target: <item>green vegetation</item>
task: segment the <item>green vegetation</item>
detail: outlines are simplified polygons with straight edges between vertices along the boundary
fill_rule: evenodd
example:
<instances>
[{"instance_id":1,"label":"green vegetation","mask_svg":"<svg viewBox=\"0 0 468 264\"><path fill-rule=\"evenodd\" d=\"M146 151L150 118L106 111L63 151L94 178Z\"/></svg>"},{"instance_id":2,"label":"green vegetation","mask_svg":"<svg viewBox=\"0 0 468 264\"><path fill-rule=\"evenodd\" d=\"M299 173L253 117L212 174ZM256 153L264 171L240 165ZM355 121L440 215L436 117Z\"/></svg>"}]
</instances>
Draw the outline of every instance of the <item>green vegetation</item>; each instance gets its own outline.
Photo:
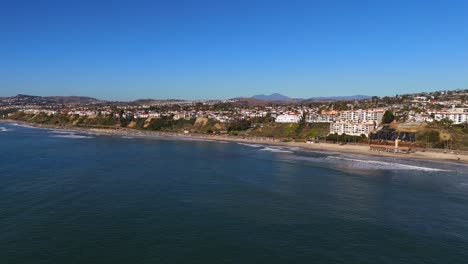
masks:
<instances>
[{"instance_id":1,"label":"green vegetation","mask_svg":"<svg viewBox=\"0 0 468 264\"><path fill-rule=\"evenodd\" d=\"M431 143L438 143L440 140L440 135L439 131L435 130L429 130L431 131L427 131L419 135L420 138L422 139L426 139L426 142Z\"/></svg>"},{"instance_id":2,"label":"green vegetation","mask_svg":"<svg viewBox=\"0 0 468 264\"><path fill-rule=\"evenodd\" d=\"M329 133L330 125L327 123L304 123L302 122L297 124L277 123L257 124L253 130L249 132L249 135L255 136L266 137L282 138L299 139L306 139L320 137L325 137Z\"/></svg>"},{"instance_id":3,"label":"green vegetation","mask_svg":"<svg viewBox=\"0 0 468 264\"><path fill-rule=\"evenodd\" d=\"M385 111L382 122L385 124L390 124L395 118L395 117L392 111L386 110L388 111Z\"/></svg>"},{"instance_id":4,"label":"green vegetation","mask_svg":"<svg viewBox=\"0 0 468 264\"><path fill-rule=\"evenodd\" d=\"M236 131L244 131L250 128L251 126L251 122L248 120L244 120L246 119L232 122L228 125L227 129L229 132Z\"/></svg>"},{"instance_id":5,"label":"green vegetation","mask_svg":"<svg viewBox=\"0 0 468 264\"><path fill-rule=\"evenodd\" d=\"M468 151L468 129L463 125L448 125L443 122L437 122L428 125L425 127L418 130L416 134L416 144L426 147L433 148L439 148L452 149L463 150Z\"/></svg>"},{"instance_id":6,"label":"green vegetation","mask_svg":"<svg viewBox=\"0 0 468 264\"><path fill-rule=\"evenodd\" d=\"M21 112L16 112L9 116L9 119L15 120L35 123L40 124L55 125L62 126L100 126L118 126L119 124L118 120L111 116L99 115L101 116L90 117L75 115L65 115L61 114L49 115L44 113L34 114L28 114Z\"/></svg>"},{"instance_id":7,"label":"green vegetation","mask_svg":"<svg viewBox=\"0 0 468 264\"><path fill-rule=\"evenodd\" d=\"M144 129L156 131L179 132L186 130L192 130L196 119L194 118L188 120L182 119L175 120L171 117L163 117L161 118L149 119L149 123L147 119L138 119L137 126L134 128L140 129ZM145 128L145 123L149 124Z\"/></svg>"},{"instance_id":8,"label":"green vegetation","mask_svg":"<svg viewBox=\"0 0 468 264\"><path fill-rule=\"evenodd\" d=\"M331 134L326 137L326 139L328 142L351 143L367 143L368 141L368 139L366 135L362 134L359 136L353 136L344 134L340 135L337 133L333 134Z\"/></svg>"}]
</instances>

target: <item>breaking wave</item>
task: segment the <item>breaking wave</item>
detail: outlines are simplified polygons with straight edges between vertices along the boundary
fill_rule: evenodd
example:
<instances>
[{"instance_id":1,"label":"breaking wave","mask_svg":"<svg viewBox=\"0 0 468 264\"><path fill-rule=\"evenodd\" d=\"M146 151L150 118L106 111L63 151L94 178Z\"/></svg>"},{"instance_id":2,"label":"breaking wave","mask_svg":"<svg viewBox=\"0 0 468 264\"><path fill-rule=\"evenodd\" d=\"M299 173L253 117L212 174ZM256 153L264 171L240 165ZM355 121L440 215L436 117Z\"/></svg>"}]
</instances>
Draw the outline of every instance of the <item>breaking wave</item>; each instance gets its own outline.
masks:
<instances>
[{"instance_id":1,"label":"breaking wave","mask_svg":"<svg viewBox=\"0 0 468 264\"><path fill-rule=\"evenodd\" d=\"M93 137L81 135L74 135L71 134L67 135L59 135L53 136L51 137L60 138L64 138L77 139L92 138L93 138Z\"/></svg>"},{"instance_id":2,"label":"breaking wave","mask_svg":"<svg viewBox=\"0 0 468 264\"><path fill-rule=\"evenodd\" d=\"M35 129L39 129L39 127L30 126L30 125L15 123L11 124L14 126L29 128Z\"/></svg>"},{"instance_id":3,"label":"breaking wave","mask_svg":"<svg viewBox=\"0 0 468 264\"><path fill-rule=\"evenodd\" d=\"M265 148L260 149L260 151L266 151L276 153L293 153L292 151L288 150L281 149L268 147L263 147Z\"/></svg>"},{"instance_id":4,"label":"breaking wave","mask_svg":"<svg viewBox=\"0 0 468 264\"><path fill-rule=\"evenodd\" d=\"M79 135L72 133L59 133L58 135L54 135L50 137L58 138L62 138L77 139L83 139L92 138L94 137L83 135Z\"/></svg>"},{"instance_id":5,"label":"breaking wave","mask_svg":"<svg viewBox=\"0 0 468 264\"><path fill-rule=\"evenodd\" d=\"M10 131L4 127L0 127L0 132L3 132Z\"/></svg>"},{"instance_id":6,"label":"breaking wave","mask_svg":"<svg viewBox=\"0 0 468 264\"><path fill-rule=\"evenodd\" d=\"M252 147L257 148L264 147L264 146L257 144L240 143L237 143L240 145Z\"/></svg>"},{"instance_id":7,"label":"breaking wave","mask_svg":"<svg viewBox=\"0 0 468 264\"><path fill-rule=\"evenodd\" d=\"M61 134L73 134L75 133L71 131L61 130L52 130L48 131L48 133Z\"/></svg>"},{"instance_id":8,"label":"breaking wave","mask_svg":"<svg viewBox=\"0 0 468 264\"><path fill-rule=\"evenodd\" d=\"M409 170L430 171L449 171L447 170L439 169L405 164L389 162L373 160L364 160L348 158L332 156L328 156L326 159L344 162L343 166L344 165L350 168L361 169L369 169L392 170Z\"/></svg>"},{"instance_id":9,"label":"breaking wave","mask_svg":"<svg viewBox=\"0 0 468 264\"><path fill-rule=\"evenodd\" d=\"M193 141L206 142L218 142L215 140L202 138L198 138L184 137L181 138L175 137L172 139L177 140Z\"/></svg>"}]
</instances>

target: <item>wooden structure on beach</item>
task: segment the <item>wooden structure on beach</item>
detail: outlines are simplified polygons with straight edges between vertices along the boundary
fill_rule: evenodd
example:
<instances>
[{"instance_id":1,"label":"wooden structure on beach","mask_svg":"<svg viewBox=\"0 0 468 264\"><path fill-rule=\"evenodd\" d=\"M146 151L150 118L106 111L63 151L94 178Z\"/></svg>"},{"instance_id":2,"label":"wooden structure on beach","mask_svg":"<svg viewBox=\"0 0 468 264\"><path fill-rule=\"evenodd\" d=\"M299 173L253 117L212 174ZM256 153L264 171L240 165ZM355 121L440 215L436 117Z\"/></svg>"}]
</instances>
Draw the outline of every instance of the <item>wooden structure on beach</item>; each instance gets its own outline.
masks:
<instances>
[{"instance_id":1,"label":"wooden structure on beach","mask_svg":"<svg viewBox=\"0 0 468 264\"><path fill-rule=\"evenodd\" d=\"M399 146L399 140L397 139L394 144L390 145L383 145L371 144L370 146L370 150L373 151L383 152L396 153L404 153L406 154L410 152L411 151L411 147L405 146Z\"/></svg>"},{"instance_id":2,"label":"wooden structure on beach","mask_svg":"<svg viewBox=\"0 0 468 264\"><path fill-rule=\"evenodd\" d=\"M396 153L409 153L411 149L410 147L401 147L395 148L394 146L386 145L370 145L370 150L373 151L383 152Z\"/></svg>"}]
</instances>

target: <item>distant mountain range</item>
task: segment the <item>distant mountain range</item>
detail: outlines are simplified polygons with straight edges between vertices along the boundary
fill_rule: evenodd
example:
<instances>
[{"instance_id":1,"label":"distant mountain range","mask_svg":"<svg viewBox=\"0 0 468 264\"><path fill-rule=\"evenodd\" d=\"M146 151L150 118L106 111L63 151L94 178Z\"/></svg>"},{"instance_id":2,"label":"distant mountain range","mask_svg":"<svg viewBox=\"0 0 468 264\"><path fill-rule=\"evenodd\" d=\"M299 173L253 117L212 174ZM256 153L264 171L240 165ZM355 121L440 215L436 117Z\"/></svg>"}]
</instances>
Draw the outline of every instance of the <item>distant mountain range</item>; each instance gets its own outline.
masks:
<instances>
[{"instance_id":1,"label":"distant mountain range","mask_svg":"<svg viewBox=\"0 0 468 264\"><path fill-rule=\"evenodd\" d=\"M372 97L364 95L342 96L319 97L313 97L305 99L301 98L293 98L277 93L272 93L274 94L267 95L263 94L257 95L252 96L251 98L253 99L272 102L303 102L305 103L310 102L333 101L338 101L342 100L346 101L351 100L363 100L371 98Z\"/></svg>"},{"instance_id":2,"label":"distant mountain range","mask_svg":"<svg viewBox=\"0 0 468 264\"><path fill-rule=\"evenodd\" d=\"M8 100L11 102L20 102L25 104L29 103L34 104L80 104L99 103L105 101L94 98L82 96L37 96L29 95L20 94L10 97L2 97L1 100Z\"/></svg>"},{"instance_id":3,"label":"distant mountain range","mask_svg":"<svg viewBox=\"0 0 468 264\"><path fill-rule=\"evenodd\" d=\"M341 96L321 97L313 97L306 99L303 100L303 102L312 102L331 101L347 101L364 100L372 98L370 97L372 96L362 95L353 95L351 96Z\"/></svg>"},{"instance_id":4,"label":"distant mountain range","mask_svg":"<svg viewBox=\"0 0 468 264\"><path fill-rule=\"evenodd\" d=\"M261 94L250 97L242 97L234 98L251 105L265 105L269 103L299 103L322 102L338 101L342 100L347 101L362 100L372 98L369 96L364 95L342 96L320 97L314 97L305 99L301 98L292 98L278 93L274 93L269 95ZM37 104L41 105L52 104L93 104L107 102L109 101L83 96L38 96L20 94L10 97L0 97L0 100L7 100L11 103L15 102L22 104ZM175 99L166 100L146 99L138 99L140 100L131 101L126 103L144 104L155 103L153 102L175 101Z\"/></svg>"},{"instance_id":5,"label":"distant mountain range","mask_svg":"<svg viewBox=\"0 0 468 264\"><path fill-rule=\"evenodd\" d=\"M274 94L267 95L263 94L251 96L253 97L250 97L258 100L269 101L286 101L292 98L289 97L278 93L272 93Z\"/></svg>"}]
</instances>

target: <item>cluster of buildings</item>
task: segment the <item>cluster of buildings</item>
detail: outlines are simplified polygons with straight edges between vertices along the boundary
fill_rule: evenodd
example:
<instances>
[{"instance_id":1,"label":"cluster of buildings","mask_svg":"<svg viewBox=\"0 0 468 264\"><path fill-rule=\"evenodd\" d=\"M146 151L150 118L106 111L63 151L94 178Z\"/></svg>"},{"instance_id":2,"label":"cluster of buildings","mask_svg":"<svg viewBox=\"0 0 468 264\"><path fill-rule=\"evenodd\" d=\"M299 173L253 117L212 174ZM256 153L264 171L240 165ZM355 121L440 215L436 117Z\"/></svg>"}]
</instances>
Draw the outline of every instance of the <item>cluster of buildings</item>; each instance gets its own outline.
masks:
<instances>
[{"instance_id":1,"label":"cluster of buildings","mask_svg":"<svg viewBox=\"0 0 468 264\"><path fill-rule=\"evenodd\" d=\"M337 121L332 122L330 125L330 133L344 134L356 136L364 135L367 136L375 131L378 126L382 123L383 117L386 109L382 108L364 109L355 110L351 110L343 111L339 112L339 117L337 117Z\"/></svg>"},{"instance_id":2,"label":"cluster of buildings","mask_svg":"<svg viewBox=\"0 0 468 264\"><path fill-rule=\"evenodd\" d=\"M228 100L187 101L179 100L140 100L126 103L122 102L93 101L86 103L80 103L66 104L58 102L54 103L53 98L48 98L20 95L10 98L0 98L0 117L15 111L21 111L31 114L44 113L48 115L63 114L69 115L90 116L104 115L127 119L140 118L172 118L176 120L197 118L201 117L215 120L222 123L240 120L253 120L259 122L296 123L302 122L311 123L330 123L329 134L345 134L357 136L368 135L376 131L382 123L385 111L390 110L400 122L423 122L427 123L446 120L454 124L466 124L468 120L468 90L458 90L460 91L437 92L406 95L397 95L393 97L373 97L369 99L354 101L335 101L310 103L268 104L254 106L240 103L238 99Z\"/></svg>"},{"instance_id":3,"label":"cluster of buildings","mask_svg":"<svg viewBox=\"0 0 468 264\"><path fill-rule=\"evenodd\" d=\"M450 120L453 124L464 124L468 122L468 107L464 108L453 108L440 111L429 112L434 118L432 119L439 121L446 119Z\"/></svg>"},{"instance_id":4,"label":"cluster of buildings","mask_svg":"<svg viewBox=\"0 0 468 264\"><path fill-rule=\"evenodd\" d=\"M345 134L359 136L363 134L367 136L370 133L374 132L377 127L382 121L385 110L384 108L374 108L372 109L366 109L339 111L323 111L320 113L313 109L308 109L308 112L299 111L295 112L286 112L281 114L276 117L276 122L283 123L300 123L303 118L306 123L330 123L330 134Z\"/></svg>"},{"instance_id":5,"label":"cluster of buildings","mask_svg":"<svg viewBox=\"0 0 468 264\"><path fill-rule=\"evenodd\" d=\"M268 115L278 123L297 123L301 122L312 123L330 123L330 134L344 134L356 136L367 135L376 131L382 122L386 108L376 108L352 110L334 111L322 111L320 112L316 109L302 106L292 110L278 109L274 107L264 108L225 110L187 110L183 111L177 110L151 110L138 108L126 107L125 110L113 111L110 109L87 109L82 107L76 108L56 110L44 108L35 108L19 109L17 110L29 114L35 114L44 113L48 115L63 114L85 116L111 115L117 118L124 118L128 119L139 118L153 118L170 117L176 120L203 117L216 120L223 123L239 120L264 117ZM409 110L409 116L407 122L429 122L440 121L444 119L449 120L454 124L464 124L468 122L468 107L464 108L453 108L438 110L428 110L427 112L417 113Z\"/></svg>"}]
</instances>

